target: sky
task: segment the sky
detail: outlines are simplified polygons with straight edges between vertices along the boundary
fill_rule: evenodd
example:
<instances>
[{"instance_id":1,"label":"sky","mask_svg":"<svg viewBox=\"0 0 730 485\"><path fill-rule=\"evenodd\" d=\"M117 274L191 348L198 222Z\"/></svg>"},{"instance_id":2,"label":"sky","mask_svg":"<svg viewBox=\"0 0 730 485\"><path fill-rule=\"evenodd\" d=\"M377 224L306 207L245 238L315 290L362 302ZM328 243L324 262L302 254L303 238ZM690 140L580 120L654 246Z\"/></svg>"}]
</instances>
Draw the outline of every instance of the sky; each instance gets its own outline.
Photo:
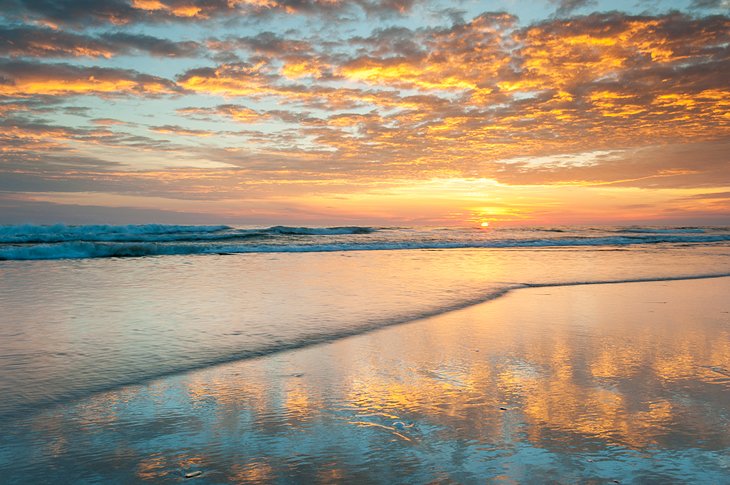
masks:
<instances>
[{"instance_id":1,"label":"sky","mask_svg":"<svg viewBox=\"0 0 730 485\"><path fill-rule=\"evenodd\" d=\"M500 225L611 224L730 224L730 0L526 0L479 1L471 0L3 0L0 27L0 223L158 223L467 225L485 222Z\"/></svg>"}]
</instances>

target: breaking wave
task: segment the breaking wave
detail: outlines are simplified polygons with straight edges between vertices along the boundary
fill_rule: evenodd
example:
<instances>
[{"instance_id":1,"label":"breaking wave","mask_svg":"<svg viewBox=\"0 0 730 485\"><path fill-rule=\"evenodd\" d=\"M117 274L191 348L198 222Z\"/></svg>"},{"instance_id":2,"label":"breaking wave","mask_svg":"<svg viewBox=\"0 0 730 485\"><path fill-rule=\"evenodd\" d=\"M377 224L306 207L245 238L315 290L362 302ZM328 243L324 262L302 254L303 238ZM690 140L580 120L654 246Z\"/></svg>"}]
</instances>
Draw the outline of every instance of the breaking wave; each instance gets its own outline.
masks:
<instances>
[{"instance_id":1,"label":"breaking wave","mask_svg":"<svg viewBox=\"0 0 730 485\"><path fill-rule=\"evenodd\" d=\"M26 224L22 225L0 226L0 243L50 243L70 241L129 241L159 239L167 240L220 232L233 229L224 225L200 226L164 225L160 224L128 225L66 225L62 224L48 225L37 225Z\"/></svg>"},{"instance_id":2,"label":"breaking wave","mask_svg":"<svg viewBox=\"0 0 730 485\"><path fill-rule=\"evenodd\" d=\"M636 227L632 228L627 228L617 231L621 233L653 234L702 234L706 232L704 229L700 228L682 227L684 228L645 228Z\"/></svg>"},{"instance_id":3,"label":"breaking wave","mask_svg":"<svg viewBox=\"0 0 730 485\"><path fill-rule=\"evenodd\" d=\"M379 228L356 226L328 227L301 227L275 226L267 228L237 228L223 225L190 226L148 224L120 226L102 225L78 226L57 225L49 226L26 225L18 226L0 226L0 260L18 260L129 257L172 255L297 252L370 251L379 250L485 248L526 248L609 247L671 243L688 244L710 244L730 241L730 231L726 228L560 228L508 229L484 231L471 228L457 228L447 231L441 229Z\"/></svg>"},{"instance_id":4,"label":"breaking wave","mask_svg":"<svg viewBox=\"0 0 730 485\"><path fill-rule=\"evenodd\" d=\"M267 232L279 234L298 235L337 235L360 234L369 234L376 231L376 229L369 227L350 226L322 228L275 226L266 230Z\"/></svg>"},{"instance_id":5,"label":"breaking wave","mask_svg":"<svg viewBox=\"0 0 730 485\"><path fill-rule=\"evenodd\" d=\"M89 242L162 242L185 241L215 241L219 240L284 235L329 235L368 234L377 230L373 228L356 226L344 227L314 228L278 226L259 229L235 228L224 225L212 225L208 226L148 224L140 225L66 225L62 224L50 225L27 225L0 226L0 244L5 243L27 244L32 243Z\"/></svg>"}]
</instances>

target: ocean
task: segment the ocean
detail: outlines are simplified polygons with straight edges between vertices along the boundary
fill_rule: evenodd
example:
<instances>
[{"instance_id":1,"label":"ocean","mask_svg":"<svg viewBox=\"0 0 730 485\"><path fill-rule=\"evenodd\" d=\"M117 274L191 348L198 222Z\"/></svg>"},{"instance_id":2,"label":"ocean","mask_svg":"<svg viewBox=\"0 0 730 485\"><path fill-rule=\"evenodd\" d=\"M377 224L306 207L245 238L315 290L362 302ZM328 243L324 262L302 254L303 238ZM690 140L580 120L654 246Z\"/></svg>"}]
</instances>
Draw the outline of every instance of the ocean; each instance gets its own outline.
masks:
<instances>
[{"instance_id":1,"label":"ocean","mask_svg":"<svg viewBox=\"0 0 730 485\"><path fill-rule=\"evenodd\" d=\"M0 226L0 323L0 396L0 417L104 390L195 368L311 344L448 311L494 298L516 287L668 279L730 274L730 227L568 227L495 229L467 228L290 227L250 228L155 225L111 226Z\"/></svg>"},{"instance_id":2,"label":"ocean","mask_svg":"<svg viewBox=\"0 0 730 485\"><path fill-rule=\"evenodd\" d=\"M730 227L562 227L489 229L485 228L429 228L345 226L341 227L299 227L275 226L266 228L236 227L221 225L197 226L164 225L156 224L116 226L104 225L70 226L59 224L47 226L30 225L0 226L0 260L19 260L122 257L168 255L265 253L272 252L332 252L378 250L484 248L511 248L632 246L667 243L685 243L690 244L730 242Z\"/></svg>"},{"instance_id":3,"label":"ocean","mask_svg":"<svg viewBox=\"0 0 730 485\"><path fill-rule=\"evenodd\" d=\"M381 227L265 227L138 225L49 226L23 225L0 228L0 427L35 414L63 408L91 396L211 366L304 347L441 314L496 298L521 288L730 276L730 227L638 227L436 228Z\"/></svg>"}]
</instances>

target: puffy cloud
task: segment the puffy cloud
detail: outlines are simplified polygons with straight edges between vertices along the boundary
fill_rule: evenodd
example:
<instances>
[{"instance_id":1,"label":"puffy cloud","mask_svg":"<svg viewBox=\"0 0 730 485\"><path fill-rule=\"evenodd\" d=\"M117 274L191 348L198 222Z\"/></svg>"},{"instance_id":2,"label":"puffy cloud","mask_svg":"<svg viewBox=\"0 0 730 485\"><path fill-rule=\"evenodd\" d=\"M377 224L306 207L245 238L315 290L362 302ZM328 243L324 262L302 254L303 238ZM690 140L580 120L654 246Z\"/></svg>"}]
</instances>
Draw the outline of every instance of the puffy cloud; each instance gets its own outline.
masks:
<instances>
[{"instance_id":1,"label":"puffy cloud","mask_svg":"<svg viewBox=\"0 0 730 485\"><path fill-rule=\"evenodd\" d=\"M32 197L20 197L16 195L0 192L0 222L5 224L32 223L46 224L55 223L62 221L68 224L87 224L91 223L108 224L143 224L152 221L164 221L168 223L189 224L203 224L210 220L210 214L204 214L147 208L131 207L115 207L95 205L67 204L49 202ZM240 222L240 219L231 218L231 222ZM226 219L219 215L218 220Z\"/></svg>"},{"instance_id":2,"label":"puffy cloud","mask_svg":"<svg viewBox=\"0 0 730 485\"><path fill-rule=\"evenodd\" d=\"M178 85L190 92L228 97L243 97L258 99L269 97L278 98L281 102L314 108L332 110L350 109L365 106L373 105L389 108L408 108L417 105L415 98L401 96L394 90L371 90L323 84L310 85L290 82L265 60L256 64L246 63L235 63L223 64L213 68L200 68L188 70L177 78Z\"/></svg>"},{"instance_id":3,"label":"puffy cloud","mask_svg":"<svg viewBox=\"0 0 730 485\"><path fill-rule=\"evenodd\" d=\"M178 198L215 199L287 190L332 190L344 183L368 185L392 180L489 179L508 186L553 185L693 189L707 191L729 185L727 162L730 109L730 20L724 16L695 17L675 12L663 15L630 15L614 12L567 18L560 16L523 27L510 13L492 12L446 27L407 28L401 25L376 29L370 34L328 39L310 31L305 38L295 31L219 36L195 42L178 42L134 33L124 28L84 35L26 25L2 28L0 48L6 56L24 58L0 61L0 111L5 118L1 137L7 185L42 190L76 191L92 185L108 192ZM128 24L143 10L151 21L214 18L223 12L320 11L353 8L316 2L181 2L142 0L126 4ZM181 66L174 80L114 67L85 67L82 63L97 62L115 65L114 55L145 53L161 57L208 56L207 67L191 67L191 62L165 62L165 69ZM83 96L124 96L127 112L110 113L62 103ZM382 10L410 9L411 2L360 3L358 8L373 15ZM93 57L99 61L77 60L78 65L29 62L28 57ZM156 97L175 95L153 103L167 111L137 113L138 97ZM73 128L50 121L54 114L83 116L88 124ZM133 146L138 156L126 165L119 154ZM88 6L87 18L115 4ZM589 2L569 1L558 4L565 9L579 8ZM139 157L147 157L154 169L135 168Z\"/></svg>"},{"instance_id":4,"label":"puffy cloud","mask_svg":"<svg viewBox=\"0 0 730 485\"><path fill-rule=\"evenodd\" d=\"M202 107L200 108L190 107L178 109L177 113L191 118L211 121L213 117L224 117L245 124L251 124L269 120L278 120L287 123L295 124L314 123L321 122L320 119L311 117L309 113L305 111L271 110L262 111L253 109L244 105L234 104L223 104L215 107Z\"/></svg>"},{"instance_id":5,"label":"puffy cloud","mask_svg":"<svg viewBox=\"0 0 730 485\"><path fill-rule=\"evenodd\" d=\"M510 34L517 20L514 16L504 13L487 13L479 16L467 24L460 24L448 29L425 29L413 32L406 29L389 29L377 31L369 39L357 39L367 50L366 54L350 60L339 66L336 71L347 79L375 84L384 84L407 89L434 90L462 90L473 91L475 95L490 94L492 81L513 61L510 54L513 44Z\"/></svg>"},{"instance_id":6,"label":"puffy cloud","mask_svg":"<svg viewBox=\"0 0 730 485\"><path fill-rule=\"evenodd\" d=\"M401 176L427 176L449 174L484 176L504 175L503 179L523 183L557 182L625 183L610 174L622 166L638 172L635 184L661 175L659 184L696 185L718 180L713 166L721 155L708 144L713 163L697 164L715 175L702 178L670 165L645 169L611 159L598 160L607 170L574 170L535 170L510 164L500 165L502 160L516 157L659 145L682 140L689 143L717 140L728 135L730 93L724 80L730 77L729 20L721 16L696 18L677 13L660 16L636 16L614 13L550 20L520 29L509 14L489 13L447 29L418 29L392 28L375 31L372 36L353 38L350 43L358 49L356 56L331 55L326 58L311 54L336 75L326 78L312 77L310 83L293 84L286 73L286 47L265 52L271 56L257 64L235 63L188 71L177 81L187 89L202 93L249 99L272 97L281 103L326 109L330 114L324 119L299 119L300 136L310 138L316 146L328 149L323 157L331 167L335 159L348 164L351 170L367 170L376 161L381 172ZM248 123L262 120L262 114L229 106L216 112ZM374 110L369 113L353 112L354 108Z\"/></svg>"},{"instance_id":7,"label":"puffy cloud","mask_svg":"<svg viewBox=\"0 0 730 485\"><path fill-rule=\"evenodd\" d=\"M202 47L199 43L192 41L183 41L177 42L141 34L131 34L122 32L103 33L98 37L116 48L119 54L140 53L147 53L153 56L162 57L194 57L203 53Z\"/></svg>"},{"instance_id":8,"label":"puffy cloud","mask_svg":"<svg viewBox=\"0 0 730 485\"><path fill-rule=\"evenodd\" d=\"M20 19L31 19L55 27L61 25L81 26L96 25L121 25L140 23L198 21L219 18L243 18L247 16L277 13L286 14L335 14L355 10L380 17L403 14L413 7L415 0L358 0L354 1L338 0L102 0L9 0L4 7L4 14L9 17Z\"/></svg>"},{"instance_id":9,"label":"puffy cloud","mask_svg":"<svg viewBox=\"0 0 730 485\"><path fill-rule=\"evenodd\" d=\"M85 57L110 58L116 55L133 54L147 54L159 57L193 57L202 53L200 44L192 41L177 42L146 35L120 32L104 33L95 36L78 34L35 26L23 25L21 26L0 26L0 55L12 57L70 58L75 57Z\"/></svg>"},{"instance_id":10,"label":"puffy cloud","mask_svg":"<svg viewBox=\"0 0 730 485\"><path fill-rule=\"evenodd\" d=\"M115 95L130 94L151 96L176 92L180 89L171 81L131 70L96 67L84 67L67 64L48 64L16 60L0 60L0 95L7 96L22 97L40 95L79 95L83 94L106 95Z\"/></svg>"},{"instance_id":11,"label":"puffy cloud","mask_svg":"<svg viewBox=\"0 0 730 485\"><path fill-rule=\"evenodd\" d=\"M222 39L212 38L208 40L207 44L210 49L218 51L228 51L241 49L261 55L271 56L304 54L312 52L313 47L309 42L293 39L288 39L278 34L268 31L253 36L235 37L230 36Z\"/></svg>"},{"instance_id":12,"label":"puffy cloud","mask_svg":"<svg viewBox=\"0 0 730 485\"><path fill-rule=\"evenodd\" d=\"M4 15L11 18L24 19L32 19L56 28L59 24L78 25L111 23L117 25L124 24L136 19L140 19L142 11L134 8L127 0L107 0L103 1L91 0L9 0L4 6Z\"/></svg>"},{"instance_id":13,"label":"puffy cloud","mask_svg":"<svg viewBox=\"0 0 730 485\"><path fill-rule=\"evenodd\" d=\"M115 48L108 43L95 38L51 29L25 25L23 26L0 26L0 55L14 57L101 57L110 58L115 52Z\"/></svg>"}]
</instances>

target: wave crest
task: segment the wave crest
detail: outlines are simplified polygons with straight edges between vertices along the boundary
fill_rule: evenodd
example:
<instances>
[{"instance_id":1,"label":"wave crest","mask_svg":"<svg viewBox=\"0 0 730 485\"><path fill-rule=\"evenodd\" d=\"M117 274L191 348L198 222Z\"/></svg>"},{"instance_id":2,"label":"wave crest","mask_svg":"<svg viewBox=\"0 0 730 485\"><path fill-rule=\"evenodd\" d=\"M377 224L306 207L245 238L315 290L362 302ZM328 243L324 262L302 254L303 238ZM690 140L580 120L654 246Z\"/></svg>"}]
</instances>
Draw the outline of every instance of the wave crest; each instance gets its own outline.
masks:
<instances>
[{"instance_id":1,"label":"wave crest","mask_svg":"<svg viewBox=\"0 0 730 485\"><path fill-rule=\"evenodd\" d=\"M174 236L184 236L194 234L207 234L230 230L230 226L220 225L201 226L197 225L176 225L154 224L132 225L67 225L63 224L43 225L23 224L25 225L14 225L0 226L0 243L51 243L71 241L132 241L142 239L152 239L157 237Z\"/></svg>"},{"instance_id":2,"label":"wave crest","mask_svg":"<svg viewBox=\"0 0 730 485\"><path fill-rule=\"evenodd\" d=\"M676 243L684 244L730 242L730 234L716 235L698 235L694 234L678 235L660 234L601 237L572 237L521 239L453 240L423 240L419 239L399 240L364 240L355 238L330 240L318 237L305 240L292 240L288 237L292 233L285 233L278 238L271 236L266 241L252 237L237 241L153 242L108 242L77 241L57 243L0 245L0 260L22 260L84 258L130 257L165 255L208 254L266 253L278 252L283 253L425 249L517 248L606 247Z\"/></svg>"},{"instance_id":3,"label":"wave crest","mask_svg":"<svg viewBox=\"0 0 730 485\"><path fill-rule=\"evenodd\" d=\"M332 227L324 228L297 227L281 226L273 226L266 230L266 231L277 234L287 235L339 235L362 234L369 234L374 232L377 230L371 227L353 226Z\"/></svg>"},{"instance_id":4,"label":"wave crest","mask_svg":"<svg viewBox=\"0 0 730 485\"><path fill-rule=\"evenodd\" d=\"M631 228L627 228L615 231L619 233L652 234L702 234L706 232L705 229L688 227L674 228L655 228L633 227Z\"/></svg>"}]
</instances>

